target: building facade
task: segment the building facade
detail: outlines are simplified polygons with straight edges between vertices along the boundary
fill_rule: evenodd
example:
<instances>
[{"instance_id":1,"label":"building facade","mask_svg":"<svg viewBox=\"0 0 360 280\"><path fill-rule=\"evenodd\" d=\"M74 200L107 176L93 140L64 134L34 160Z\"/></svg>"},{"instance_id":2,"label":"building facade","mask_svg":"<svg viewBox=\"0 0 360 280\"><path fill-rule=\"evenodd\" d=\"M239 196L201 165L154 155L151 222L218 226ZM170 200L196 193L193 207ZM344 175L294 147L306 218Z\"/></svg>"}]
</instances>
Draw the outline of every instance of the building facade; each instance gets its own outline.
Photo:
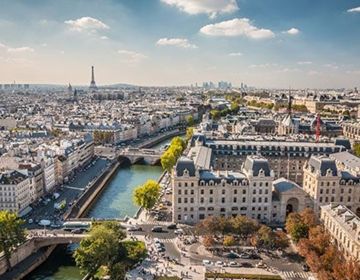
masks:
<instances>
[{"instance_id":1,"label":"building facade","mask_svg":"<svg viewBox=\"0 0 360 280\"><path fill-rule=\"evenodd\" d=\"M321 206L321 219L323 223L325 228L330 235L339 249L339 250L343 252L344 256L348 259L360 260L360 218L357 216L349 209L343 205L333 204Z\"/></svg>"},{"instance_id":2,"label":"building facade","mask_svg":"<svg viewBox=\"0 0 360 280\"><path fill-rule=\"evenodd\" d=\"M346 171L338 170L335 160L325 156L312 156L304 166L304 181L303 188L310 196L314 202L314 209L315 213L320 214L320 207L332 203L342 204L360 216L360 178Z\"/></svg>"}]
</instances>

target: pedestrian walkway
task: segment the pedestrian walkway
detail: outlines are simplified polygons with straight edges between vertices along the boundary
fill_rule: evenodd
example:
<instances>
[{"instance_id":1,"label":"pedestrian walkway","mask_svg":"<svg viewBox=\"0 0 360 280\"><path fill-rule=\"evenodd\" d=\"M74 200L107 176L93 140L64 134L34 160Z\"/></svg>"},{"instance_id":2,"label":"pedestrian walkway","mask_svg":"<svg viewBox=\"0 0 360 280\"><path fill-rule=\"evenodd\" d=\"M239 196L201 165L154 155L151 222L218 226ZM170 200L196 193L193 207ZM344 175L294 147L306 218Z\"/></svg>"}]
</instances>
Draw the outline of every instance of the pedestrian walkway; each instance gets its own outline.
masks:
<instances>
[{"instance_id":1,"label":"pedestrian walkway","mask_svg":"<svg viewBox=\"0 0 360 280\"><path fill-rule=\"evenodd\" d=\"M280 271L279 274L284 278L282 279L289 280L299 280L304 279L309 280L314 279L314 278L311 272L303 272L285 271Z\"/></svg>"},{"instance_id":2,"label":"pedestrian walkway","mask_svg":"<svg viewBox=\"0 0 360 280\"><path fill-rule=\"evenodd\" d=\"M159 241L163 243L174 243L175 242L175 238L166 238L162 239L158 238Z\"/></svg>"}]
</instances>

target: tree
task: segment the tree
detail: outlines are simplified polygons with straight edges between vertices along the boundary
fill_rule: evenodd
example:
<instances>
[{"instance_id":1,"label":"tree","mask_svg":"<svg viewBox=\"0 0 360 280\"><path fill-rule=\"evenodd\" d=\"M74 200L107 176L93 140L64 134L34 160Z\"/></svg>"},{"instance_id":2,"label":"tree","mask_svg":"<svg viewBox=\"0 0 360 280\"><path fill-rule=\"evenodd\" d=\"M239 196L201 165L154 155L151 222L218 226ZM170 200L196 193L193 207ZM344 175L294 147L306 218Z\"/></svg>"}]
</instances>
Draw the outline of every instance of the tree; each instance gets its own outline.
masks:
<instances>
[{"instance_id":1,"label":"tree","mask_svg":"<svg viewBox=\"0 0 360 280\"><path fill-rule=\"evenodd\" d=\"M360 143L355 143L353 146L353 150L356 156L360 157Z\"/></svg>"},{"instance_id":2,"label":"tree","mask_svg":"<svg viewBox=\"0 0 360 280\"><path fill-rule=\"evenodd\" d=\"M115 280L121 280L125 279L125 274L126 276L127 267L125 263L120 262L115 264L114 264L110 270L109 268L109 273L110 279Z\"/></svg>"},{"instance_id":3,"label":"tree","mask_svg":"<svg viewBox=\"0 0 360 280\"><path fill-rule=\"evenodd\" d=\"M287 218L286 223L286 229L287 231L290 235L293 240L297 243L301 238L305 238L308 236L309 226L303 222L302 217L299 213L290 213Z\"/></svg>"},{"instance_id":4,"label":"tree","mask_svg":"<svg viewBox=\"0 0 360 280\"><path fill-rule=\"evenodd\" d=\"M110 222L106 223L98 224L90 229L89 236L84 238L80 243L80 247L75 251L74 255L77 266L80 268L82 274L88 274L93 277L97 273L101 266L106 266L111 271L112 267L117 261L118 254L120 247L120 241L126 237L126 235L121 228L120 225L114 222Z\"/></svg>"},{"instance_id":5,"label":"tree","mask_svg":"<svg viewBox=\"0 0 360 280\"><path fill-rule=\"evenodd\" d=\"M10 211L0 211L0 252L3 251L5 257L7 268L10 269L11 267L10 259L12 250L20 244L25 241L25 232L22 226L24 221L18 218L17 214L9 212Z\"/></svg>"},{"instance_id":6,"label":"tree","mask_svg":"<svg viewBox=\"0 0 360 280\"><path fill-rule=\"evenodd\" d=\"M233 230L233 233L241 235L244 239L251 235L255 233L259 228L259 224L255 220L247 218L246 216L238 216L234 218L232 218L231 222Z\"/></svg>"},{"instance_id":7,"label":"tree","mask_svg":"<svg viewBox=\"0 0 360 280\"><path fill-rule=\"evenodd\" d=\"M175 164L177 159L176 158L174 154L169 150L167 150L167 151L163 153L160 159L162 167L162 168L166 170L170 173L172 168Z\"/></svg>"},{"instance_id":8,"label":"tree","mask_svg":"<svg viewBox=\"0 0 360 280\"><path fill-rule=\"evenodd\" d=\"M186 142L190 141L190 140L192 137L194 133L194 128L190 127L189 126L186 130L186 135L185 139L186 137Z\"/></svg>"},{"instance_id":9,"label":"tree","mask_svg":"<svg viewBox=\"0 0 360 280\"><path fill-rule=\"evenodd\" d=\"M234 236L230 235L226 235L224 238L223 243L224 246L234 246L236 244L236 240L235 240Z\"/></svg>"},{"instance_id":10,"label":"tree","mask_svg":"<svg viewBox=\"0 0 360 280\"><path fill-rule=\"evenodd\" d=\"M211 110L210 113L211 118L215 120L219 119L221 115L220 116L220 111L218 110Z\"/></svg>"},{"instance_id":11,"label":"tree","mask_svg":"<svg viewBox=\"0 0 360 280\"><path fill-rule=\"evenodd\" d=\"M240 108L237 102L232 102L231 105L231 110L233 113L237 113L238 112Z\"/></svg>"},{"instance_id":12,"label":"tree","mask_svg":"<svg viewBox=\"0 0 360 280\"><path fill-rule=\"evenodd\" d=\"M134 200L135 204L146 209L146 210L150 210L155 204L158 200L160 195L160 185L154 180L148 180L142 185L137 187L134 191Z\"/></svg>"},{"instance_id":13,"label":"tree","mask_svg":"<svg viewBox=\"0 0 360 280\"><path fill-rule=\"evenodd\" d=\"M213 236L211 235L205 235L203 238L203 244L206 248L213 247L215 244L215 240Z\"/></svg>"},{"instance_id":14,"label":"tree","mask_svg":"<svg viewBox=\"0 0 360 280\"><path fill-rule=\"evenodd\" d=\"M187 125L189 126L193 126L195 122L193 116L188 116L187 119Z\"/></svg>"}]
</instances>

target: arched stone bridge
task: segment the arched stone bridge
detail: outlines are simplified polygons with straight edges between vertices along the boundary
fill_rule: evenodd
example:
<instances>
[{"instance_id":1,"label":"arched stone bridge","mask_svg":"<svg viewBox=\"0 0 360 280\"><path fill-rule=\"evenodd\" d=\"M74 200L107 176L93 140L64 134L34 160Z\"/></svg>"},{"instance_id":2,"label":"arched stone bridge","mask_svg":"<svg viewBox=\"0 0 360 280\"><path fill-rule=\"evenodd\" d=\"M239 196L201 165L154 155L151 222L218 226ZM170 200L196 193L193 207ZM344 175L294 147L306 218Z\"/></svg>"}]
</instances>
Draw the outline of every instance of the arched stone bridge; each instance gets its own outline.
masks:
<instances>
[{"instance_id":1,"label":"arched stone bridge","mask_svg":"<svg viewBox=\"0 0 360 280\"><path fill-rule=\"evenodd\" d=\"M150 164L153 165L160 163L160 158L163 152L157 149L148 149L130 148L126 148L118 151L117 154L118 159L120 160L122 159L127 160L132 164L140 163L141 162L145 162Z\"/></svg>"},{"instance_id":2,"label":"arched stone bridge","mask_svg":"<svg viewBox=\"0 0 360 280\"><path fill-rule=\"evenodd\" d=\"M78 243L84 238L88 236L87 234L82 234L62 233L57 233L55 234L50 234L35 236L31 236L30 242L33 242L34 246L37 250L43 247L54 245L67 244Z\"/></svg>"}]
</instances>

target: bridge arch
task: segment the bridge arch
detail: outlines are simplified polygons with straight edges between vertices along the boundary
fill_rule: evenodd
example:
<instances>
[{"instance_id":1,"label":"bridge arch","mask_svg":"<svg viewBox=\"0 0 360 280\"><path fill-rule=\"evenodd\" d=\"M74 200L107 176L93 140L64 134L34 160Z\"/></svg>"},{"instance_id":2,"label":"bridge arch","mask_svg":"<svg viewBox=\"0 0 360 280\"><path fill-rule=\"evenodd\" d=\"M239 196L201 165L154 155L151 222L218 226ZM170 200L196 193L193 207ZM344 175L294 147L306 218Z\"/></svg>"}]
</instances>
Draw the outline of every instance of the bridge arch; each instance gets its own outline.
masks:
<instances>
[{"instance_id":1,"label":"bridge arch","mask_svg":"<svg viewBox=\"0 0 360 280\"><path fill-rule=\"evenodd\" d=\"M132 165L132 163L130 159L128 157L120 155L119 157L118 155L118 161L119 161L121 166L128 166Z\"/></svg>"},{"instance_id":2,"label":"bridge arch","mask_svg":"<svg viewBox=\"0 0 360 280\"><path fill-rule=\"evenodd\" d=\"M286 215L287 215L293 212L298 212L299 208L299 202L298 198L293 197L289 199L286 204Z\"/></svg>"}]
</instances>

